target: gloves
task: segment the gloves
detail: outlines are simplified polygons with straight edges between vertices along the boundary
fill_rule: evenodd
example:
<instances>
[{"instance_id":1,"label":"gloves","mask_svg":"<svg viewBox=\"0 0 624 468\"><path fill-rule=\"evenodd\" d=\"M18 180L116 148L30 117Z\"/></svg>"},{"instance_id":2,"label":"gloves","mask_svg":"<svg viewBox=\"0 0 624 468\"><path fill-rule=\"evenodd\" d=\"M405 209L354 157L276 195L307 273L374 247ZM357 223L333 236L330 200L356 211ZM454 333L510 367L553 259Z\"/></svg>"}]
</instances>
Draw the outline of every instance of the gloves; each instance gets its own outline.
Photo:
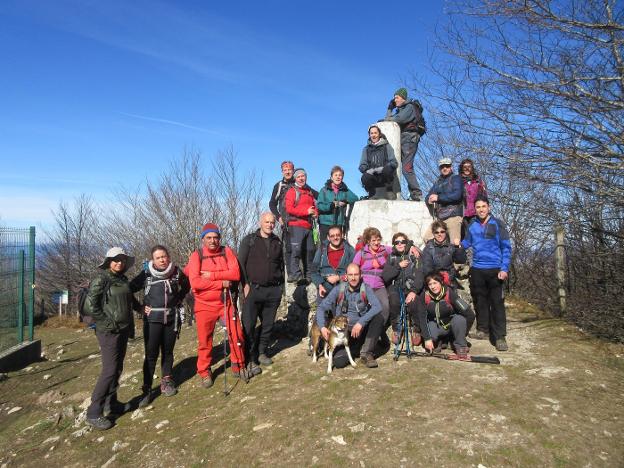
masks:
<instances>
[{"instance_id":1,"label":"gloves","mask_svg":"<svg viewBox=\"0 0 624 468\"><path fill-rule=\"evenodd\" d=\"M375 168L371 168L367 170L366 169L366 173L370 175L373 175L375 172Z\"/></svg>"},{"instance_id":2,"label":"gloves","mask_svg":"<svg viewBox=\"0 0 624 468\"><path fill-rule=\"evenodd\" d=\"M388 110L393 110L396 106L396 104L394 98L389 102L388 106Z\"/></svg>"},{"instance_id":3,"label":"gloves","mask_svg":"<svg viewBox=\"0 0 624 468\"><path fill-rule=\"evenodd\" d=\"M373 169L375 174L381 174L383 170L383 167L377 167Z\"/></svg>"}]
</instances>

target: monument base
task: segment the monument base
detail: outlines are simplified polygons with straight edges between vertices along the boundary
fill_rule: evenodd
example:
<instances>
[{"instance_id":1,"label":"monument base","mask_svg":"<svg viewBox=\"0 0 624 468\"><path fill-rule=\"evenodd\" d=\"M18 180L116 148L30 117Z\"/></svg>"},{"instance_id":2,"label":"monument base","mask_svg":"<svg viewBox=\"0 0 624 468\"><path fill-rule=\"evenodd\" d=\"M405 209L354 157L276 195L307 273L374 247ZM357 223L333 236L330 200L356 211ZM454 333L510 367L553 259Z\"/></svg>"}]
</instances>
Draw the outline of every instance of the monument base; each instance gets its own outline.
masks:
<instances>
[{"instance_id":1,"label":"monument base","mask_svg":"<svg viewBox=\"0 0 624 468\"><path fill-rule=\"evenodd\" d=\"M423 235L433 221L432 217L425 203L405 200L360 200L354 204L350 218L348 237L349 243L354 246L366 227L375 227L380 230L384 244L390 244L393 235L397 232L403 232L419 247L424 247Z\"/></svg>"}]
</instances>

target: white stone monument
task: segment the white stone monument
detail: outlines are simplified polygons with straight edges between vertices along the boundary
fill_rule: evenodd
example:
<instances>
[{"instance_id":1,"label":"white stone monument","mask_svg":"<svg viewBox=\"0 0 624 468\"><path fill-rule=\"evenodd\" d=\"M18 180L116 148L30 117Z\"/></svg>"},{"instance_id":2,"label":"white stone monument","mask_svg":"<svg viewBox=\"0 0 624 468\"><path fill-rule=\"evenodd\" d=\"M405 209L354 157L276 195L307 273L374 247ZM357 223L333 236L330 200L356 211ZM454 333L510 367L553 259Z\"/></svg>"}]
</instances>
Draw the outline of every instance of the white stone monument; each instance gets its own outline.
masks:
<instances>
[{"instance_id":1,"label":"white stone monument","mask_svg":"<svg viewBox=\"0 0 624 468\"><path fill-rule=\"evenodd\" d=\"M352 210L348 235L348 240L351 245L355 246L357 239L367 227L375 227L381 231L383 243L389 245L393 234L397 232L403 232L419 247L424 246L423 235L433 220L425 203L405 200L362 200L355 203Z\"/></svg>"}]
</instances>

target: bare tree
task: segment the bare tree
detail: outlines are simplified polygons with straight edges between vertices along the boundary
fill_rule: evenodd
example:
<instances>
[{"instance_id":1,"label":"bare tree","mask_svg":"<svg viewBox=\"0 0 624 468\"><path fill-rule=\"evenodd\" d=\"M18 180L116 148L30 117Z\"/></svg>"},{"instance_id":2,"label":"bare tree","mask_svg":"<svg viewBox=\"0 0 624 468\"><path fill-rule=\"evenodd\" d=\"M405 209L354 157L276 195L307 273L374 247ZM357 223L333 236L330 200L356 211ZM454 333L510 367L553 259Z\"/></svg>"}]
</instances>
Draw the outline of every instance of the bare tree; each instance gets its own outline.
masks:
<instances>
[{"instance_id":1,"label":"bare tree","mask_svg":"<svg viewBox=\"0 0 624 468\"><path fill-rule=\"evenodd\" d=\"M448 21L439 28L437 42L430 59L433 78L415 78L415 86L427 105L431 138L424 139L423 154L429 154L431 159L444 155L473 157L486 178L496 208L509 223L514 245L512 286L520 293L556 311L555 274L552 266L554 228L558 225L566 226L569 271L569 318L599 335L624 341L622 306L607 297L615 289L624 290L624 280L621 275L624 233L624 39L623 10L615 0L572 0L557 2L546 0L462 0L449 4Z\"/></svg>"}]
</instances>

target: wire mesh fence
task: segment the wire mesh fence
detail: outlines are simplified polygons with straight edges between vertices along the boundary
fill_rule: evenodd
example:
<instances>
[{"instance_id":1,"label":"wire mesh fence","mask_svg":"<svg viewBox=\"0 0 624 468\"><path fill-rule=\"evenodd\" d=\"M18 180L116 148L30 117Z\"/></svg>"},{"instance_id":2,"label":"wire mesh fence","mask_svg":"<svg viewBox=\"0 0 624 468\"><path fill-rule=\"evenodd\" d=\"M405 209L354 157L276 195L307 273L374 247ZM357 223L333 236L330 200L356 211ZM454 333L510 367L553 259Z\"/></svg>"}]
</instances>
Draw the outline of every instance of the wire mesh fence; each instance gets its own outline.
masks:
<instances>
[{"instance_id":1,"label":"wire mesh fence","mask_svg":"<svg viewBox=\"0 0 624 468\"><path fill-rule=\"evenodd\" d=\"M11 347L23 342L25 338L32 340L33 336L34 282L35 250L35 228L31 227L27 229L0 228L0 353Z\"/></svg>"}]
</instances>

